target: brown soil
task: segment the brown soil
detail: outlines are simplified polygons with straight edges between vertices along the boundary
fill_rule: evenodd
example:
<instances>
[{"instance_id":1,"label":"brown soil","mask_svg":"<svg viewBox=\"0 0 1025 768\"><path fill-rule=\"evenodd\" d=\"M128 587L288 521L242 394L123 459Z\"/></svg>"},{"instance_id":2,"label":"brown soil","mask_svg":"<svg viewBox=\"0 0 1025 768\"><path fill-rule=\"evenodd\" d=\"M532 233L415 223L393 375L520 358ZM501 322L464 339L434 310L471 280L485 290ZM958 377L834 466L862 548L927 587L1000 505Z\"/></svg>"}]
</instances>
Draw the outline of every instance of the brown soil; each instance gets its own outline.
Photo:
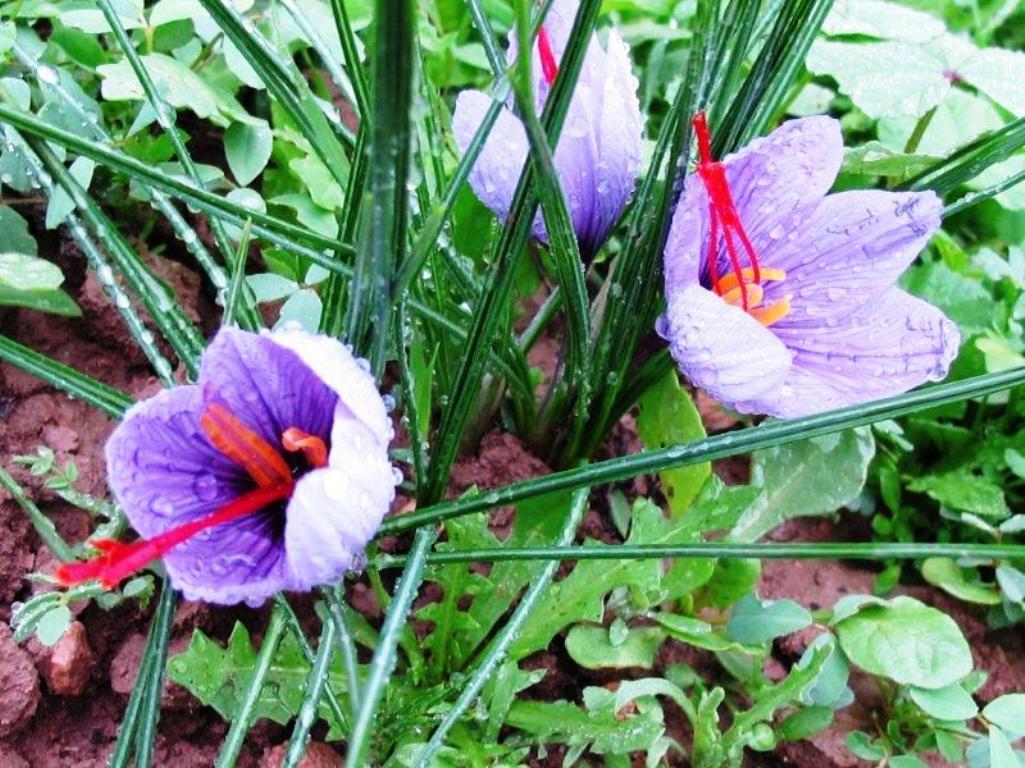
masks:
<instances>
[{"instance_id":1,"label":"brown soil","mask_svg":"<svg viewBox=\"0 0 1025 768\"><path fill-rule=\"evenodd\" d=\"M130 604L106 613L92 605L79 612L71 633L52 650L34 642L16 646L7 627L13 601L27 599L37 588L24 577L32 570L51 571L55 560L38 539L19 507L5 498L0 501L0 768L103 767L137 672L148 616ZM157 383L98 285L86 276L74 249L53 236L43 236L43 250L66 270L68 289L82 305L84 317L68 320L13 309L0 312L0 332L135 396L145 396L157 390ZM0 460L9 468L12 455L30 453L40 444L54 448L60 462L75 461L82 491L105 494L101 447L114 423L91 407L59 393L9 365L0 365ZM155 763L183 768L211 765L228 727L219 716L173 684L165 685ZM1019 631L991 632L976 611L925 586L903 590L950 613L966 631L979 667L991 673L980 697L985 701L1010 690L1025 690L1025 643ZM764 563L761 595L793 598L811 608L830 606L843 593L870 591L874 574L861 565L841 562ZM453 470L452 491L457 494L474 485L487 489L549 471L508 434L487 433L477 456L460 461ZM865 725L873 700L871 685L860 679L857 683L860 703L842 714L842 728L835 727L805 743L784 746L774 754L751 757L752 765L851 766L857 764L843 746L843 731ZM236 619L244 620L256 634L265 621L265 612L242 609L214 610L202 605L181 604L176 615L171 653L181 650L196 627L224 640ZM549 669L550 675L531 695L546 698L577 698L583 686L611 682L600 675L575 668L557 639L552 648L533 657L527 665ZM13 471L66 538L78 541L89 532L88 515L61 502L22 469ZM154 258L154 263L185 305L210 328L215 309L195 273L176 262ZM238 765L256 768L279 764L288 729L261 722L252 732ZM658 669L681 661L710 676L718 673L712 657L671 641L659 651ZM800 520L786 526L775 538L826 540L852 535L823 520ZM590 537L615 542L617 536L597 496L582 533ZM626 417L605 446L609 453L622 454L640 449L631 419ZM814 633L806 632L777 645L774 663L780 672L795 660ZM737 428L736 418L703 399L698 401L711 433ZM372 592L357 583L348 590L351 602L373 621L381 618ZM339 764L339 754L327 745L314 744L304 766L311 768ZM747 479L747 463L741 459L717 463L716 470L727 482ZM682 713L666 705L671 736L687 744ZM629 494L659 492L656 485L646 477L621 486ZM500 535L509 528L511 512L495 512L493 528ZM556 747L542 764L561 764L563 751Z\"/></svg>"}]
</instances>

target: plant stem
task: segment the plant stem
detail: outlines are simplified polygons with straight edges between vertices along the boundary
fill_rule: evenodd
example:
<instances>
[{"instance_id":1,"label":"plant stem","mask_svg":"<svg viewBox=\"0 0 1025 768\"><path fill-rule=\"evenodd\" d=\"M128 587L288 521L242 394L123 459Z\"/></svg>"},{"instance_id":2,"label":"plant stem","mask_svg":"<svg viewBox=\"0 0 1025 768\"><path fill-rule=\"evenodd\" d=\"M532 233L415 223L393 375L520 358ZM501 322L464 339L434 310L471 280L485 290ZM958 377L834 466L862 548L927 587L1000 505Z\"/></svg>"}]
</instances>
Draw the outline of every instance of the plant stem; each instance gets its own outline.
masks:
<instances>
[{"instance_id":1,"label":"plant stem","mask_svg":"<svg viewBox=\"0 0 1025 768\"><path fill-rule=\"evenodd\" d=\"M72 549L61 537L53 523L26 494L20 484L4 469L0 467L0 487L4 488L25 512L36 531L44 543L63 564L75 560L75 555Z\"/></svg>"}]
</instances>

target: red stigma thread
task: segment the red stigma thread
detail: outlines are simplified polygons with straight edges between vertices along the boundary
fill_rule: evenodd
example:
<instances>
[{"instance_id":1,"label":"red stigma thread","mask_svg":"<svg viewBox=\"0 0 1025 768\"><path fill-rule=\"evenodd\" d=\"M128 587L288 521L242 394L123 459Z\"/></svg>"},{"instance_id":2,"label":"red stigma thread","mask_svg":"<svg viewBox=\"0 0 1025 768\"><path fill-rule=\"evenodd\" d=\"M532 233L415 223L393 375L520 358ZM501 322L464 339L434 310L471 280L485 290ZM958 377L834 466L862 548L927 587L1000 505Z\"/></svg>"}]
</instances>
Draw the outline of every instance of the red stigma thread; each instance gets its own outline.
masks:
<instances>
[{"instance_id":1,"label":"red stigma thread","mask_svg":"<svg viewBox=\"0 0 1025 768\"><path fill-rule=\"evenodd\" d=\"M173 548L203 531L261 511L271 504L289 499L294 489L292 470L279 451L253 431L225 407L215 403L207 407L200 420L203 431L216 448L247 472L257 488L238 497L214 512L172 528L153 537L126 544L110 539L97 540L91 545L102 554L88 561L62 564L54 574L56 581L65 587L98 578L105 588L112 588L128 576L164 555ZM311 468L326 467L329 452L323 440L296 427L285 429L281 439L282 447L289 452L302 452Z\"/></svg>"},{"instance_id":2,"label":"red stigma thread","mask_svg":"<svg viewBox=\"0 0 1025 768\"><path fill-rule=\"evenodd\" d=\"M112 588L128 576L164 555L169 550L200 532L255 513L272 503L290 498L293 488L293 482L258 488L240 496L213 513L170 529L156 536L126 544L110 539L97 540L91 545L102 553L89 561L63 564L56 569L55 578L62 586L69 586L93 579L99 579L105 588Z\"/></svg>"},{"instance_id":3,"label":"red stigma thread","mask_svg":"<svg viewBox=\"0 0 1025 768\"><path fill-rule=\"evenodd\" d=\"M537 36L538 48L544 77L549 87L553 84L558 74L558 65L555 58L546 29L543 25L539 30Z\"/></svg>"},{"instance_id":4,"label":"red stigma thread","mask_svg":"<svg viewBox=\"0 0 1025 768\"><path fill-rule=\"evenodd\" d=\"M711 236L708 260L712 289L721 296L725 291L721 288L718 270L718 244L721 230L732 270L740 290L742 306L746 312L749 308L749 283L745 272L751 272L756 285L761 282L761 272L758 259L735 206L723 164L714 160L712 156L710 132L705 111L700 111L694 115L692 122L698 143L699 155L697 171L704 184L709 200L709 209L711 228ZM734 236L740 241L751 266L750 271L743 268Z\"/></svg>"}]
</instances>

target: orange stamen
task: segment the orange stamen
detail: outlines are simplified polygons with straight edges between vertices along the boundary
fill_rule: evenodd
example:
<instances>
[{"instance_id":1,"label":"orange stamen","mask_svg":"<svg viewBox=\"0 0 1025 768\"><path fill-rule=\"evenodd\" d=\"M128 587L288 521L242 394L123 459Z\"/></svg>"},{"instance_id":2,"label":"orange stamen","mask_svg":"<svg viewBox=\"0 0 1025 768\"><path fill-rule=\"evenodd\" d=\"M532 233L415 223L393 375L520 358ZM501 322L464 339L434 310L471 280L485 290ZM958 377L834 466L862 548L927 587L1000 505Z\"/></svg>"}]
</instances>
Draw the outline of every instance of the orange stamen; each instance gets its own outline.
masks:
<instances>
[{"instance_id":1,"label":"orange stamen","mask_svg":"<svg viewBox=\"0 0 1025 768\"><path fill-rule=\"evenodd\" d=\"M740 280L747 282L754 282L753 277L753 269L749 268L745 268L741 270L741 277L739 281L737 275L732 273L725 276L718 281L717 291L720 295L724 295L734 289L740 284ZM761 270L761 282L774 282L783 281L786 276L785 271L774 268L766 267Z\"/></svg>"},{"instance_id":2,"label":"orange stamen","mask_svg":"<svg viewBox=\"0 0 1025 768\"><path fill-rule=\"evenodd\" d=\"M320 468L327 465L328 457L328 450L323 440L311 435L296 427L291 427L282 434L282 444L285 449L290 452L302 451L309 465L313 468Z\"/></svg>"},{"instance_id":3,"label":"orange stamen","mask_svg":"<svg viewBox=\"0 0 1025 768\"><path fill-rule=\"evenodd\" d=\"M721 294L721 298L726 302L730 304L743 306L743 302L747 302L746 312L752 313L760 304L764 296L764 291L761 285L750 283L745 283L733 287Z\"/></svg>"},{"instance_id":4,"label":"orange stamen","mask_svg":"<svg viewBox=\"0 0 1025 768\"><path fill-rule=\"evenodd\" d=\"M277 450L254 432L224 407L215 403L207 407L201 418L201 427L214 446L233 461L245 469L257 485L264 488L283 485L292 482L292 474L288 465Z\"/></svg>"},{"instance_id":5,"label":"orange stamen","mask_svg":"<svg viewBox=\"0 0 1025 768\"><path fill-rule=\"evenodd\" d=\"M546 82L550 87L554 82L558 73L558 66L550 42L546 29L542 26L539 30L537 36L538 47L543 74Z\"/></svg>"},{"instance_id":6,"label":"orange stamen","mask_svg":"<svg viewBox=\"0 0 1025 768\"><path fill-rule=\"evenodd\" d=\"M764 307L758 307L749 311L749 314L757 320L764 326L768 327L774 324L788 315L791 309L790 297L786 297Z\"/></svg>"},{"instance_id":7,"label":"orange stamen","mask_svg":"<svg viewBox=\"0 0 1025 768\"><path fill-rule=\"evenodd\" d=\"M156 536L127 544L107 539L95 541L91 545L102 553L89 561L63 564L57 568L54 577L62 586L69 586L93 579L99 579L105 588L113 588L125 578L163 555L171 549L202 531L255 513L275 502L289 498L294 487L290 477L287 482L258 488L235 499L215 512L168 530Z\"/></svg>"}]
</instances>

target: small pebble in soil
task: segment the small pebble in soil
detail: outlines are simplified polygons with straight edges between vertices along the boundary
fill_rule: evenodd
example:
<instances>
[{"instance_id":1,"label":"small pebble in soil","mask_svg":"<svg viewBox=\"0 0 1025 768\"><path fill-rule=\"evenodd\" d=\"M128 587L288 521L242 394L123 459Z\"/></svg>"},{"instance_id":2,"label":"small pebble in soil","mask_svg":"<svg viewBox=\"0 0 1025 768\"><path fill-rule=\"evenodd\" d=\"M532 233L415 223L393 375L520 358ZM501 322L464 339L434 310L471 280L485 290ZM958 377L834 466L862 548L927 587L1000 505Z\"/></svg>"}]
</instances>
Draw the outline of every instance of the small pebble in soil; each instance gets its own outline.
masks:
<instances>
[{"instance_id":1,"label":"small pebble in soil","mask_svg":"<svg viewBox=\"0 0 1025 768\"><path fill-rule=\"evenodd\" d=\"M36 709L40 699L39 677L31 656L21 647L14 642L11 631L6 624L0 623L0 738L6 738L16 733L29 723Z\"/></svg>"},{"instance_id":2,"label":"small pebble in soil","mask_svg":"<svg viewBox=\"0 0 1025 768\"><path fill-rule=\"evenodd\" d=\"M64 635L54 647L44 674L50 691L56 695L67 696L76 696L82 693L89 681L94 664L94 654L88 642L84 625L75 620Z\"/></svg>"}]
</instances>

